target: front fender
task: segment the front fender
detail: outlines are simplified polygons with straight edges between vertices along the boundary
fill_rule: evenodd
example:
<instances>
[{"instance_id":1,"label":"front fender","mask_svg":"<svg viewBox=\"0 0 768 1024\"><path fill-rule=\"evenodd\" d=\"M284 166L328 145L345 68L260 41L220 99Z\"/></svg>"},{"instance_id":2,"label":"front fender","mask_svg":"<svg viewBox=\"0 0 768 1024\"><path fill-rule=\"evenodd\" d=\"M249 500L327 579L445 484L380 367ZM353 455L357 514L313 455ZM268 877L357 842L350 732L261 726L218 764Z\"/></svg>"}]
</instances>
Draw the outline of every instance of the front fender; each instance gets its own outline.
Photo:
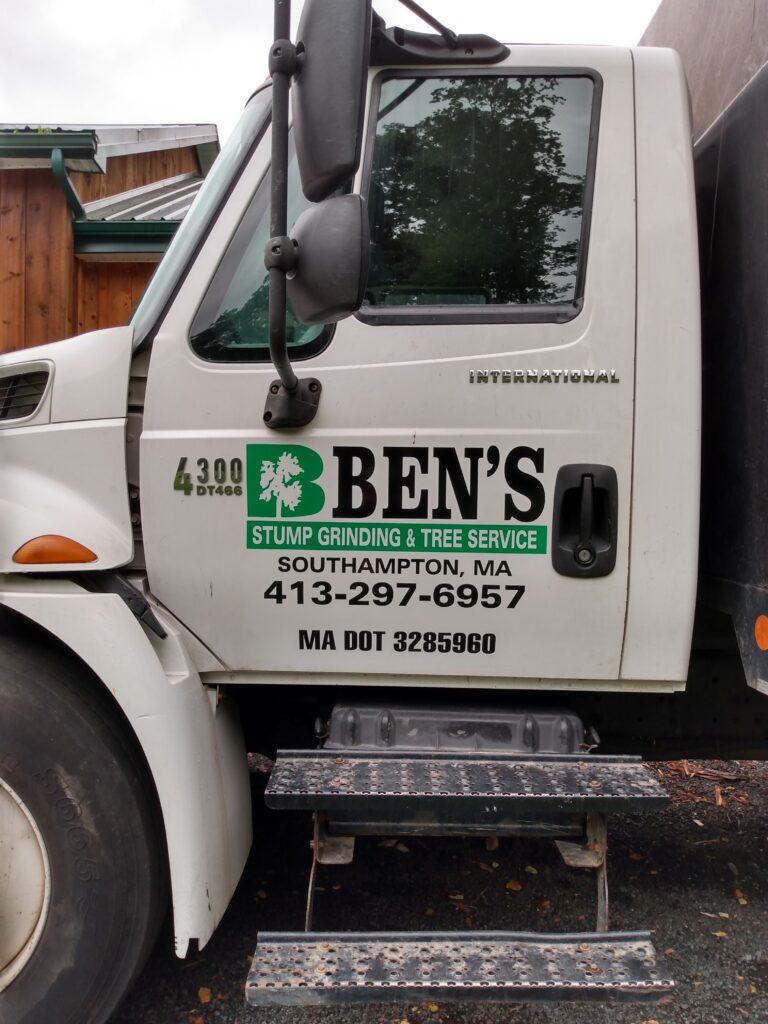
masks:
<instances>
[{"instance_id":1,"label":"front fender","mask_svg":"<svg viewBox=\"0 0 768 1024\"><path fill-rule=\"evenodd\" d=\"M203 686L177 629L156 610L168 637L161 640L144 629L118 595L89 593L69 580L0 575L0 602L53 634L92 669L122 710L143 751L155 783L164 820L170 870L177 955L184 956L192 938L202 946L208 941L228 904L243 869L252 839L250 793L247 764L237 711L229 701L216 702L214 693Z\"/></svg>"}]
</instances>

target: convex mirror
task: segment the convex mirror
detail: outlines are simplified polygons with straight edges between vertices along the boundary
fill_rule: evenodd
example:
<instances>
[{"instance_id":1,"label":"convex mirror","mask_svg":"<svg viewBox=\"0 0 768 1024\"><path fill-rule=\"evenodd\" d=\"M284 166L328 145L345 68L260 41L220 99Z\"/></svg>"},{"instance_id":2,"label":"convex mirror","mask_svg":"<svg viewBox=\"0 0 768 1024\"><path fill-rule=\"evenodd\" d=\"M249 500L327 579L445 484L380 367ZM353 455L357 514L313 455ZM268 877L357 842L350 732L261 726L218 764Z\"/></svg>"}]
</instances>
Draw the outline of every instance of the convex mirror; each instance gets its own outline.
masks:
<instances>
[{"instance_id":1,"label":"convex mirror","mask_svg":"<svg viewBox=\"0 0 768 1024\"><path fill-rule=\"evenodd\" d=\"M287 281L287 294L294 311L300 321L307 324L325 324L335 322L351 314L361 306L368 273L369 249L369 223L365 199L355 194L330 198L306 210L297 220L291 235L298 248L296 266Z\"/></svg>"}]
</instances>

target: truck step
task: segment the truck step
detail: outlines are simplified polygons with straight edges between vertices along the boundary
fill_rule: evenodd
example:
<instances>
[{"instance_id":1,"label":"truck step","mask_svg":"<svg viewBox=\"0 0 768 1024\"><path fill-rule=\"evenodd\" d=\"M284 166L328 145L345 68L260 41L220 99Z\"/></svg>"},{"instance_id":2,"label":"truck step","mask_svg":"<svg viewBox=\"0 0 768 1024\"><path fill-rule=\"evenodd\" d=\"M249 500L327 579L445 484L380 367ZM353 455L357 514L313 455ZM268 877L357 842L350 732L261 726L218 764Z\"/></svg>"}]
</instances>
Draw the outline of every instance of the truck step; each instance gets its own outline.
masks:
<instances>
[{"instance_id":1,"label":"truck step","mask_svg":"<svg viewBox=\"0 0 768 1024\"><path fill-rule=\"evenodd\" d=\"M673 982L659 962L647 932L552 934L474 932L434 933L260 933L246 986L246 1001L252 1006L411 1001L426 998L454 1001L653 1001L672 990Z\"/></svg>"},{"instance_id":2,"label":"truck step","mask_svg":"<svg viewBox=\"0 0 768 1024\"><path fill-rule=\"evenodd\" d=\"M421 812L473 814L479 819L501 813L538 814L605 813L635 809L657 809L669 802L665 791L639 758L575 755L504 755L378 752L374 755L353 751L279 751L264 797L268 806L274 809L305 809L329 811L362 811L368 816L406 814L416 808Z\"/></svg>"}]
</instances>

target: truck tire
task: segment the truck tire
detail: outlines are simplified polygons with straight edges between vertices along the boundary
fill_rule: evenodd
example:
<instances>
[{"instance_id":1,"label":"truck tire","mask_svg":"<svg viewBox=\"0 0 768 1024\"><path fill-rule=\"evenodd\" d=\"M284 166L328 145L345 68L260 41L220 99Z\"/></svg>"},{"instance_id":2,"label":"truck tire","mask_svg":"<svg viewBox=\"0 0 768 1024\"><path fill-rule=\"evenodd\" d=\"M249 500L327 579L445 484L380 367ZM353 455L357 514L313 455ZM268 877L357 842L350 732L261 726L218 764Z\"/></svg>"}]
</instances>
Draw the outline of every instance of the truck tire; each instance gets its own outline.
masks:
<instances>
[{"instance_id":1,"label":"truck tire","mask_svg":"<svg viewBox=\"0 0 768 1024\"><path fill-rule=\"evenodd\" d=\"M167 872L156 794L138 745L98 681L73 657L0 634L0 1024L104 1024L138 974L154 942L166 906Z\"/></svg>"}]
</instances>

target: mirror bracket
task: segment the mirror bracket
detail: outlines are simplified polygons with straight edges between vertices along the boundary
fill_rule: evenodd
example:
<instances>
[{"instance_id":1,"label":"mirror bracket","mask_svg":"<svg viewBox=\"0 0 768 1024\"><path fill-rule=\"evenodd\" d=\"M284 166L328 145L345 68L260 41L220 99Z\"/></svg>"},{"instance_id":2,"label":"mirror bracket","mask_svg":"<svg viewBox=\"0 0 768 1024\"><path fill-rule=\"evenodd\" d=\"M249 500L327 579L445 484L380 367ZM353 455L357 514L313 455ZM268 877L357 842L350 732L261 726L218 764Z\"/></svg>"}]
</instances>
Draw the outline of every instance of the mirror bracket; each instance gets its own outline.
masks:
<instances>
[{"instance_id":1,"label":"mirror bracket","mask_svg":"<svg viewBox=\"0 0 768 1024\"><path fill-rule=\"evenodd\" d=\"M289 274L295 269L297 262L297 243L287 235L270 238L266 244L264 252L264 262L267 270L278 269Z\"/></svg>"},{"instance_id":2,"label":"mirror bracket","mask_svg":"<svg viewBox=\"0 0 768 1024\"><path fill-rule=\"evenodd\" d=\"M287 234L287 196L289 97L291 79L301 65L301 56L290 39L290 0L274 0L274 40L269 55L269 69L272 76L272 133L270 238L265 249L265 265L269 273L268 339L270 356L280 378L270 384L264 408L263 421L268 428L301 427L312 421L316 414L321 392L320 382L311 378L299 379L294 372L287 349L286 328L286 278L296 267L296 245Z\"/></svg>"},{"instance_id":3,"label":"mirror bracket","mask_svg":"<svg viewBox=\"0 0 768 1024\"><path fill-rule=\"evenodd\" d=\"M275 380L270 385L264 409L263 419L266 427L276 429L305 426L313 420L317 412L322 389L320 381L315 378L297 378L296 387L292 390L287 389L281 380Z\"/></svg>"},{"instance_id":4,"label":"mirror bracket","mask_svg":"<svg viewBox=\"0 0 768 1024\"><path fill-rule=\"evenodd\" d=\"M276 39L270 50L268 64L270 75L283 74L289 77L295 74L298 69L297 48L290 39Z\"/></svg>"}]
</instances>

